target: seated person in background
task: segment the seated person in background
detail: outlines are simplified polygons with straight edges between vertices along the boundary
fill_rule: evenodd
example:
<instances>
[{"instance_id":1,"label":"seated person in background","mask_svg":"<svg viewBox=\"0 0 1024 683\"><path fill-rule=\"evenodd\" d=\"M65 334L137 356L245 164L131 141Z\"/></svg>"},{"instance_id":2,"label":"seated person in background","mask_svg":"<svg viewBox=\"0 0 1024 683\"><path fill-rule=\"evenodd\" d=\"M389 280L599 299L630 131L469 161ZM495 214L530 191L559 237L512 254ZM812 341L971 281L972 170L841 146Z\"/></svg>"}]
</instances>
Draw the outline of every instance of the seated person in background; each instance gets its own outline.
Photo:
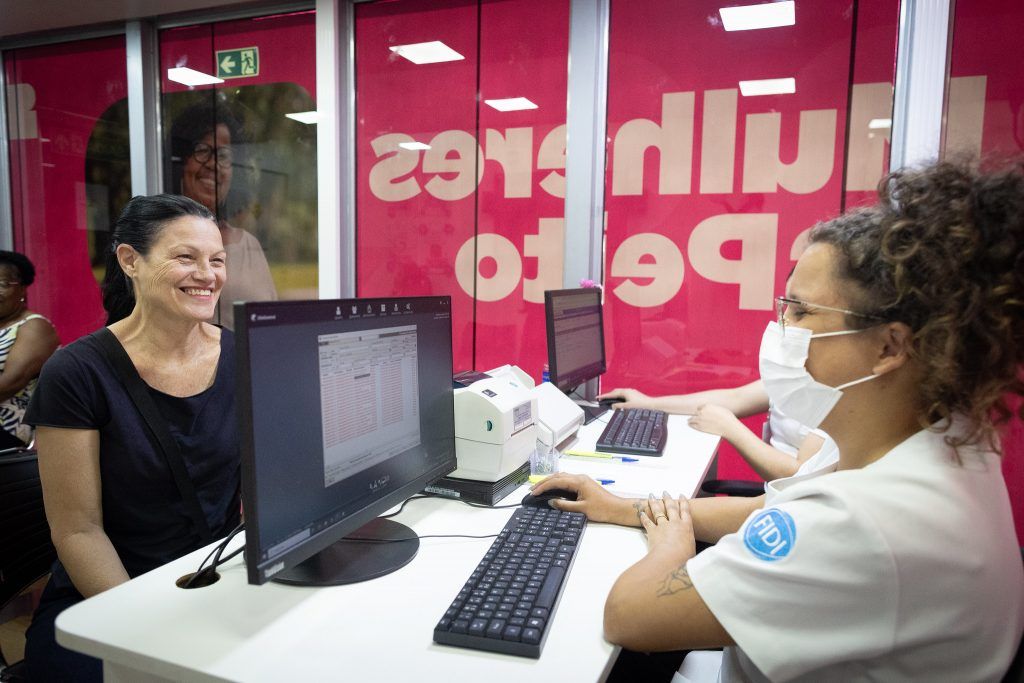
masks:
<instances>
[{"instance_id":1,"label":"seated person in background","mask_svg":"<svg viewBox=\"0 0 1024 683\"><path fill-rule=\"evenodd\" d=\"M211 211L184 196L133 197L117 220L102 289L109 325L57 351L44 368L25 420L37 426L38 459L46 513L58 558L26 636L26 661L31 680L99 681L103 675L100 661L68 650L55 643L54 622L60 611L203 546L198 520L190 519L188 506L176 485L166 457L153 443L141 416L102 343L103 335L113 335L142 379L161 417L165 418L198 497L205 522L214 538L224 536L240 522L240 467L234 397L233 334L209 323L226 277L224 247Z\"/></svg>"},{"instance_id":2,"label":"seated person in background","mask_svg":"<svg viewBox=\"0 0 1024 683\"><path fill-rule=\"evenodd\" d=\"M36 384L36 380L43 365L60 345L54 326L45 317L28 309L26 303L26 289L34 282L35 270L29 259L20 253L0 250L0 450L23 447L32 442L33 431L30 425L23 423L23 418Z\"/></svg>"},{"instance_id":3,"label":"seated person in background","mask_svg":"<svg viewBox=\"0 0 1024 683\"><path fill-rule=\"evenodd\" d=\"M648 536L648 555L624 572L610 591L605 608L605 633L610 641L641 652L725 646L724 653L690 653L680 670L683 680L696 680L693 664L710 658L712 681L911 680L998 681L1011 662L1024 630L1024 575L999 453L999 428L1015 416L1011 406L1024 392L1024 167L988 174L945 162L925 169L895 172L881 184L879 203L816 226L787 286L788 306L766 332L762 353L778 354L788 346L804 358L802 395L822 405L823 427L839 446L839 469L770 482L760 510L742 510L751 502L726 498L629 501L610 495L587 478L556 474L536 487L535 492L555 487L579 490L579 501L554 501L555 508L584 510L593 519L643 526ZM694 536L719 542L695 557Z\"/></svg>"},{"instance_id":4,"label":"seated person in background","mask_svg":"<svg viewBox=\"0 0 1024 683\"><path fill-rule=\"evenodd\" d=\"M688 424L698 430L721 436L735 448L757 474L767 481L794 475L807 462L813 457L814 461L808 468L821 469L834 464L838 456L825 433L787 417L774 405L770 405L763 381L759 379L744 386L685 394L653 397L631 388L614 389L597 398L623 398L623 402L611 405L618 409L643 408L661 410L668 413L692 415ZM770 433L768 442L751 432L739 419L768 411L769 415L767 427Z\"/></svg>"},{"instance_id":5,"label":"seated person in background","mask_svg":"<svg viewBox=\"0 0 1024 683\"><path fill-rule=\"evenodd\" d=\"M188 108L174 120L170 136L172 151L171 190L201 203L215 215L232 274L218 301L214 322L233 330L233 301L238 300L261 301L277 299L277 292L263 248L257 238L245 229L230 225L227 204L233 186L234 168L239 162L239 150L244 148L243 128L226 103L204 101Z\"/></svg>"}]
</instances>

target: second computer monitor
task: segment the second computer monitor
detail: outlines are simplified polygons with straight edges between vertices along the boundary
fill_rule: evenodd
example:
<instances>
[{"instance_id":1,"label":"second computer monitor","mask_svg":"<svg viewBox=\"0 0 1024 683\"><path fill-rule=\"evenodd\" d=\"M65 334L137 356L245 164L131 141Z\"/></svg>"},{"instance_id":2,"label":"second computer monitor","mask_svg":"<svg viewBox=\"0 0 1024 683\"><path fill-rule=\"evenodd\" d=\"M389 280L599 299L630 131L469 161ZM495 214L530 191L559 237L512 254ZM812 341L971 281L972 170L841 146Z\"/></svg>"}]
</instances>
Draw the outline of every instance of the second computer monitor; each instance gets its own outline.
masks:
<instances>
[{"instance_id":1,"label":"second computer monitor","mask_svg":"<svg viewBox=\"0 0 1024 683\"><path fill-rule=\"evenodd\" d=\"M545 292L545 307L550 381L563 391L568 392L583 382L597 377L606 371L601 290L597 288L579 288L581 289L549 290Z\"/></svg>"}]
</instances>

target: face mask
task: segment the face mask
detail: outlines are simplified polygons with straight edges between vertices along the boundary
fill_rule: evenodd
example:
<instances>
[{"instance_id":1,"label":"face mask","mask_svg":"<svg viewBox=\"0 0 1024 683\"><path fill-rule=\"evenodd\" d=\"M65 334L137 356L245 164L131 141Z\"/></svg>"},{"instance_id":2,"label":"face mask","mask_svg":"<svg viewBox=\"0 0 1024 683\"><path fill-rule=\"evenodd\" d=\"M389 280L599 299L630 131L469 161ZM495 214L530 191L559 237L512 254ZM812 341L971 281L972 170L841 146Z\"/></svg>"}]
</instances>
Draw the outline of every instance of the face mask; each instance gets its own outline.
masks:
<instances>
[{"instance_id":1,"label":"face mask","mask_svg":"<svg viewBox=\"0 0 1024 683\"><path fill-rule=\"evenodd\" d=\"M805 368L810 339L858 333L864 330L847 330L813 335L809 329L787 326L785 334L777 322L773 321L768 324L763 336L759 356L760 375L771 403L785 415L812 429L818 427L843 395L842 389L873 379L878 375L870 375L832 388L815 380Z\"/></svg>"}]
</instances>

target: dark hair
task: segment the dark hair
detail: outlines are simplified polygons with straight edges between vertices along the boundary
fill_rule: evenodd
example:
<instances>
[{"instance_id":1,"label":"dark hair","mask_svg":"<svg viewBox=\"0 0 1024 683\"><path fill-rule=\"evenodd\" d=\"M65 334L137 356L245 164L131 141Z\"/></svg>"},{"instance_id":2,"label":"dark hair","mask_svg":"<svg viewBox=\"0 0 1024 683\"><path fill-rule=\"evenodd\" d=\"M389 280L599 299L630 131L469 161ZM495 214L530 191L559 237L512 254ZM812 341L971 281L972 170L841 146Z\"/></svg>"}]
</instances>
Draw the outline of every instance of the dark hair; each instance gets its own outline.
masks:
<instances>
[{"instance_id":1,"label":"dark hair","mask_svg":"<svg viewBox=\"0 0 1024 683\"><path fill-rule=\"evenodd\" d=\"M135 196L128 202L115 223L112 233L111 245L106 258L106 272L101 286L104 308L108 313L107 326L128 316L135 307L135 297L130 280L122 270L116 254L117 245L126 244L143 256L147 254L161 231L170 222L183 216L193 216L214 221L214 216L205 206L189 198L177 195L160 194L151 196Z\"/></svg>"},{"instance_id":2,"label":"dark hair","mask_svg":"<svg viewBox=\"0 0 1024 683\"><path fill-rule=\"evenodd\" d=\"M170 152L168 156L170 163L168 178L170 178L170 190L175 193L180 192L185 165L195 146L206 135L215 132L218 125L224 125L228 130L233 146L241 146L245 141L243 137L243 127L227 103L219 99L204 98L203 100L188 107L176 117L171 127L169 138Z\"/></svg>"},{"instance_id":3,"label":"dark hair","mask_svg":"<svg viewBox=\"0 0 1024 683\"><path fill-rule=\"evenodd\" d=\"M922 426L962 413L971 423L966 436L948 441L955 446L987 440L998 451L997 428L1013 417L1012 395L1024 396L1024 168L1020 163L992 172L982 172L962 162L942 162L923 168L894 172L881 182L879 204L813 227L809 242L831 244L839 253L839 278L855 286L843 288L855 310L906 324L913 330L911 353L922 370L919 382ZM847 316L852 330L876 322Z\"/></svg>"},{"instance_id":4,"label":"dark hair","mask_svg":"<svg viewBox=\"0 0 1024 683\"><path fill-rule=\"evenodd\" d=\"M25 286L29 286L34 282L35 274L35 268L31 261L24 255L17 252L0 250L0 265L8 265L12 266L17 270L20 283Z\"/></svg>"}]
</instances>

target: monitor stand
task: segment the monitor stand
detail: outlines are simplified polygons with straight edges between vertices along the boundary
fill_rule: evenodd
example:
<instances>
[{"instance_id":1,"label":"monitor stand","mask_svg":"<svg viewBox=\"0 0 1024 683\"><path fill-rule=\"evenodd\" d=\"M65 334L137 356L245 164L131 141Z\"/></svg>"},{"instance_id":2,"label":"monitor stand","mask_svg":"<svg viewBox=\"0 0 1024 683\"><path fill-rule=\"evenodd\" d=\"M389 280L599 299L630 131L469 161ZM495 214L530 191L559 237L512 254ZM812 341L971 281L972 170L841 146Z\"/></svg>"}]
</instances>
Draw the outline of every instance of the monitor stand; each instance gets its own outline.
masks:
<instances>
[{"instance_id":1,"label":"monitor stand","mask_svg":"<svg viewBox=\"0 0 1024 683\"><path fill-rule=\"evenodd\" d=\"M582 409L584 413L584 424L589 424L605 414L610 409L605 406L598 405L596 406L587 405L592 401L585 401L575 400L576 405Z\"/></svg>"},{"instance_id":2,"label":"monitor stand","mask_svg":"<svg viewBox=\"0 0 1024 683\"><path fill-rule=\"evenodd\" d=\"M376 518L344 538L299 564L274 576L271 581L290 585L311 586L329 586L356 583L376 578L392 572L408 564L418 552L419 539L415 532L407 526L389 519Z\"/></svg>"}]
</instances>

